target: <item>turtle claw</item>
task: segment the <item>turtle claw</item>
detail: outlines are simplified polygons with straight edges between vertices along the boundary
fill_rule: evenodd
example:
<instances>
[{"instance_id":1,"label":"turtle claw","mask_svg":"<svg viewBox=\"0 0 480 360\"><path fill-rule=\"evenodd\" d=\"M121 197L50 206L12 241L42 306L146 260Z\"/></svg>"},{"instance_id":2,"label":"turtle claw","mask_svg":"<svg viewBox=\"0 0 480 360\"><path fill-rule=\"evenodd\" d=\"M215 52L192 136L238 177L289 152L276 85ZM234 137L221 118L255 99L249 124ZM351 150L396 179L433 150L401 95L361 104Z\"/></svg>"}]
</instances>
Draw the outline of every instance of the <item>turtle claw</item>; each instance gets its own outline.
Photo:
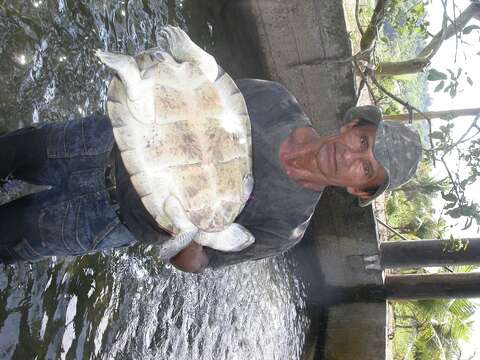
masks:
<instances>
[{"instance_id":1,"label":"turtle claw","mask_svg":"<svg viewBox=\"0 0 480 360\"><path fill-rule=\"evenodd\" d=\"M95 52L95 54L104 64L113 69L117 71L118 71L119 66L121 66L126 63L131 64L129 65L134 65L134 59L129 56L120 54L112 53L98 49Z\"/></svg>"},{"instance_id":2,"label":"turtle claw","mask_svg":"<svg viewBox=\"0 0 480 360\"><path fill-rule=\"evenodd\" d=\"M192 61L194 60L192 56L197 51L196 46L191 40L185 32L179 28L170 26L164 26L160 32L160 36L164 44L165 42L165 49L170 52L173 57L179 61Z\"/></svg>"}]
</instances>

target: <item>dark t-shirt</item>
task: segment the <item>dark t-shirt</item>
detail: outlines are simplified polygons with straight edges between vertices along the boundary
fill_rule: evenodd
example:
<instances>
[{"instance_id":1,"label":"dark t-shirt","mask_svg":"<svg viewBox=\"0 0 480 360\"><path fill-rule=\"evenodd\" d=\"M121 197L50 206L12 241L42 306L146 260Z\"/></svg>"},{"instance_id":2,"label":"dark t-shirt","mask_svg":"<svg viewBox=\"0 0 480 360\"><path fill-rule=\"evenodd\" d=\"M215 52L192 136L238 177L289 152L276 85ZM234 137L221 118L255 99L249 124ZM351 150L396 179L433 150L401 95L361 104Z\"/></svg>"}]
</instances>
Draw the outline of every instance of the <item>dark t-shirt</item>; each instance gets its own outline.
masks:
<instances>
[{"instance_id":1,"label":"dark t-shirt","mask_svg":"<svg viewBox=\"0 0 480 360\"><path fill-rule=\"evenodd\" d=\"M227 253L208 248L204 248L209 258L209 267L217 267L277 255L285 251L301 240L321 194L304 188L298 185L286 175L282 169L278 158L280 146L294 128L311 126L310 122L293 96L280 84L268 81L247 79L235 81L245 98L251 122L252 133L254 189L250 198L236 221L246 227L255 236L255 243L242 251ZM129 228L139 241L152 243L165 241L170 236L158 227L154 219L148 214L135 191L117 154L117 185L121 215Z\"/></svg>"}]
</instances>

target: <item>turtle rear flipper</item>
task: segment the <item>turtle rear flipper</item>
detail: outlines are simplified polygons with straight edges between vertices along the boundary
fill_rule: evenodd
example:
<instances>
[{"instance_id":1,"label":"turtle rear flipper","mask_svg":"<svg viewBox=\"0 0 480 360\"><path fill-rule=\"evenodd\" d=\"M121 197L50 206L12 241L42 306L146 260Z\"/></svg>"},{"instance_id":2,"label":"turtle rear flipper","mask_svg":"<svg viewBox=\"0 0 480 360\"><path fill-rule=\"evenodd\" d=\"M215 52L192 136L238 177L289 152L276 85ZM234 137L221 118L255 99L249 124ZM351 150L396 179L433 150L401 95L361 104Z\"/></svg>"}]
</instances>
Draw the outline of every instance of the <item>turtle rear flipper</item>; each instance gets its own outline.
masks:
<instances>
[{"instance_id":1,"label":"turtle rear flipper","mask_svg":"<svg viewBox=\"0 0 480 360\"><path fill-rule=\"evenodd\" d=\"M142 79L140 70L134 58L127 55L112 53L100 50L97 50L95 54L106 65L115 71L122 83L128 99L128 108L136 121L142 124L148 124L154 121L154 110L150 93L147 89L153 86L152 80L146 80Z\"/></svg>"},{"instance_id":2,"label":"turtle rear flipper","mask_svg":"<svg viewBox=\"0 0 480 360\"><path fill-rule=\"evenodd\" d=\"M177 235L170 239L160 245L159 256L162 260L169 260L190 244L198 232L198 228L190 222L186 215L185 211L179 201L173 196L169 196L164 203L164 209L165 213L171 220L177 231Z\"/></svg>"},{"instance_id":3,"label":"turtle rear flipper","mask_svg":"<svg viewBox=\"0 0 480 360\"><path fill-rule=\"evenodd\" d=\"M254 243L255 239L253 235L244 227L241 224L233 223L222 231L209 233L200 230L195 236L193 240L203 246L206 246L224 252L236 252L244 249Z\"/></svg>"},{"instance_id":4,"label":"turtle rear flipper","mask_svg":"<svg viewBox=\"0 0 480 360\"><path fill-rule=\"evenodd\" d=\"M207 77L209 81L213 82L216 80L218 73L218 66L213 56L210 55L193 42L183 30L177 27L166 26L162 28L160 35L162 38L162 46L165 47L176 60L182 62L190 62L199 66L203 72Z\"/></svg>"},{"instance_id":5,"label":"turtle rear flipper","mask_svg":"<svg viewBox=\"0 0 480 360\"><path fill-rule=\"evenodd\" d=\"M97 49L95 55L106 65L117 73L125 87L129 100L134 101L143 95L141 87L141 78L139 69L133 57L127 55L119 54L104 51Z\"/></svg>"}]
</instances>

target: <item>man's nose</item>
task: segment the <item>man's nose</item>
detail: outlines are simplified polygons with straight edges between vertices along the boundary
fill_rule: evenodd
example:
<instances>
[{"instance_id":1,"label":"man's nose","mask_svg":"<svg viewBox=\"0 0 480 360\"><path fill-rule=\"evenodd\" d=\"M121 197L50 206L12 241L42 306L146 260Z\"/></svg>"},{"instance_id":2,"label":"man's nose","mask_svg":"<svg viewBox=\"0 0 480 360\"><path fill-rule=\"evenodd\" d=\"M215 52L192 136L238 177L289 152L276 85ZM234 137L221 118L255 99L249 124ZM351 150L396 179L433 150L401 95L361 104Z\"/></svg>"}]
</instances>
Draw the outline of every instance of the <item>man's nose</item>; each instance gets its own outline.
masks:
<instances>
[{"instance_id":1,"label":"man's nose","mask_svg":"<svg viewBox=\"0 0 480 360\"><path fill-rule=\"evenodd\" d=\"M346 163L352 163L360 159L360 160L364 160L367 155L368 154L364 151L360 150L351 149L347 147L344 152L344 158Z\"/></svg>"}]
</instances>

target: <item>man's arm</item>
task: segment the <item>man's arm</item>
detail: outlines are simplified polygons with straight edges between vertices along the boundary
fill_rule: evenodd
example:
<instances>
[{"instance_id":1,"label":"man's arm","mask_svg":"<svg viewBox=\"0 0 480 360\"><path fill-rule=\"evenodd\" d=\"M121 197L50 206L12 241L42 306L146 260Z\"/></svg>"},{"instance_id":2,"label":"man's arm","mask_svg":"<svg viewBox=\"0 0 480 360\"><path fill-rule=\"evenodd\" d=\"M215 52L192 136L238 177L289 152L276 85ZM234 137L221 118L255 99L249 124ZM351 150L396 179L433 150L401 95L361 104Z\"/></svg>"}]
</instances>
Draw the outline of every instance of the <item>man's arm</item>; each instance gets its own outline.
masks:
<instances>
[{"instance_id":1,"label":"man's arm","mask_svg":"<svg viewBox=\"0 0 480 360\"><path fill-rule=\"evenodd\" d=\"M174 257L170 261L176 268L185 272L198 273L203 272L208 265L209 261L208 257L202 246L193 241L186 247L182 250Z\"/></svg>"},{"instance_id":2,"label":"man's arm","mask_svg":"<svg viewBox=\"0 0 480 360\"><path fill-rule=\"evenodd\" d=\"M185 248L169 261L178 269L186 272L197 273L202 273L207 267L216 268L232 265L237 263L269 257L279 255L293 245L292 239L283 238L277 234L270 234L256 230L255 235L261 237L263 241L255 243L240 252L224 252L201 246L193 241Z\"/></svg>"}]
</instances>

